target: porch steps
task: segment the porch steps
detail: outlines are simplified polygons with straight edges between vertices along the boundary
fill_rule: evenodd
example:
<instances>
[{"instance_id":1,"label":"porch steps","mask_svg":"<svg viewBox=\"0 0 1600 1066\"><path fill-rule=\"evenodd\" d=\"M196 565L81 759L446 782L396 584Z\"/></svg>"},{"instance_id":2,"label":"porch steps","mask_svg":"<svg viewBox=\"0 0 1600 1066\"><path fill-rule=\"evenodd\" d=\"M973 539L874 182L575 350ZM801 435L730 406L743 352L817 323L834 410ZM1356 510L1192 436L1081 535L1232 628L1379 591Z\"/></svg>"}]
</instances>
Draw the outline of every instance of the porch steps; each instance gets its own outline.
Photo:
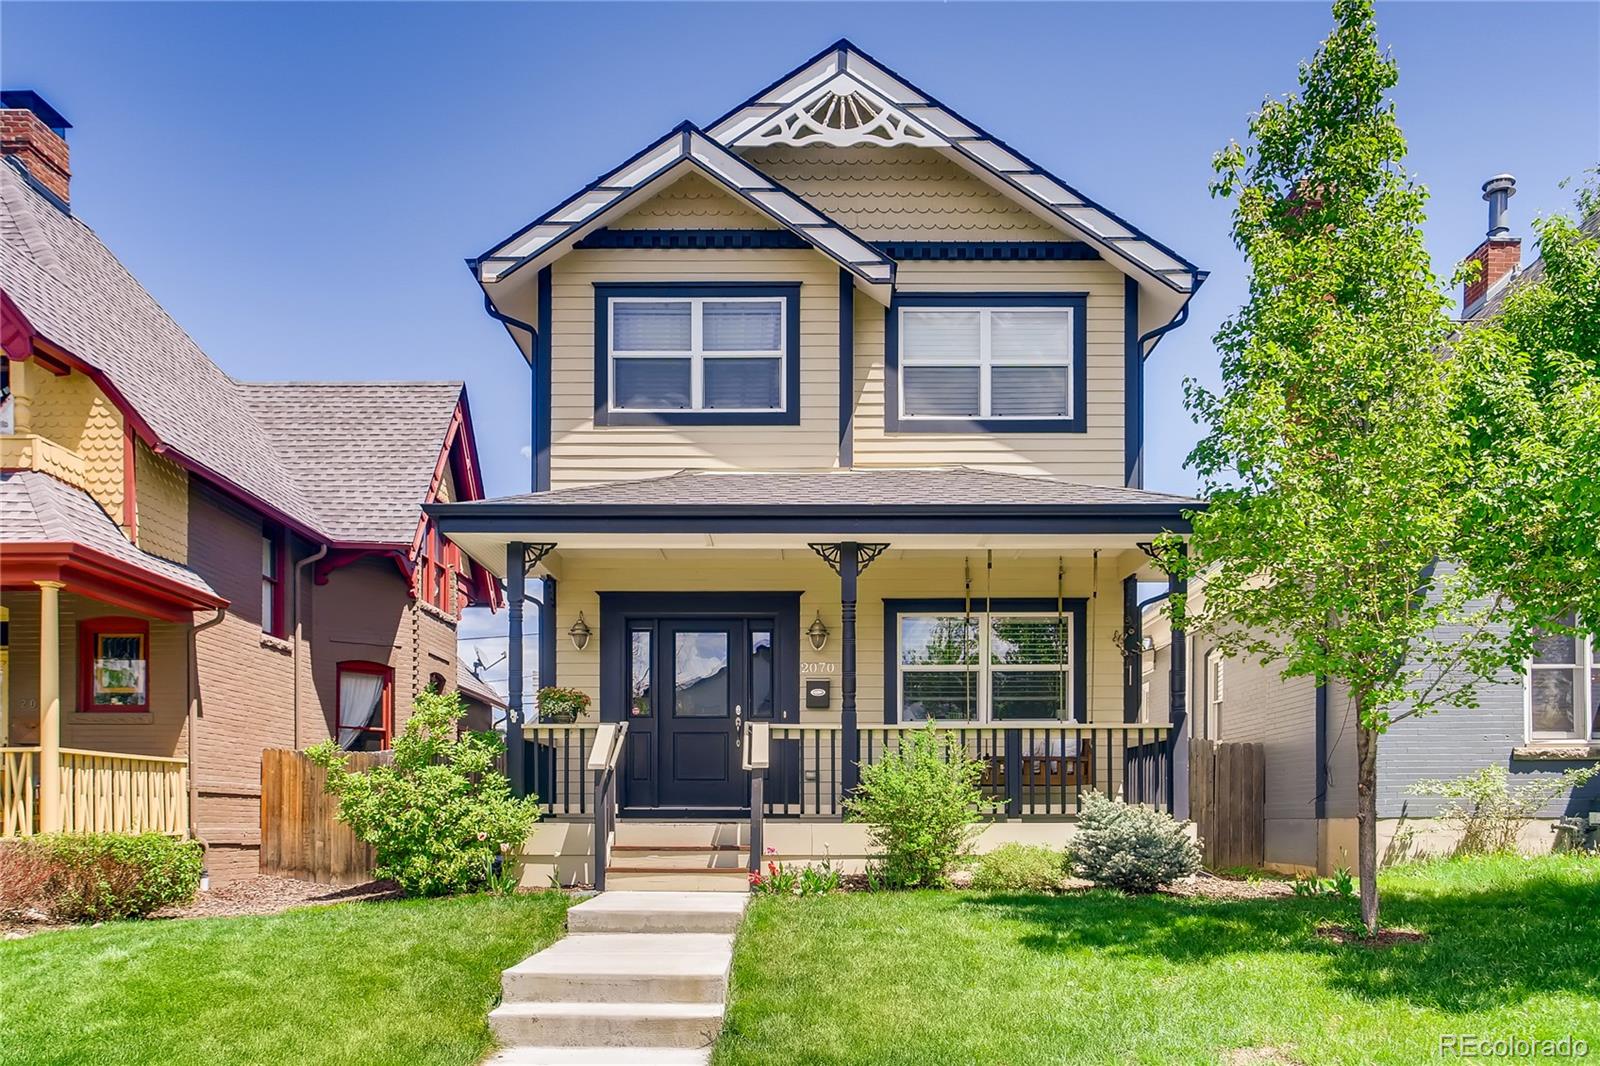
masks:
<instances>
[{"instance_id":1,"label":"porch steps","mask_svg":"<svg viewBox=\"0 0 1600 1066\"><path fill-rule=\"evenodd\" d=\"M608 888L635 891L683 891L748 892L748 823L703 821L647 822L626 820L618 823L606 874Z\"/></svg>"},{"instance_id":2,"label":"porch steps","mask_svg":"<svg viewBox=\"0 0 1600 1066\"><path fill-rule=\"evenodd\" d=\"M711 1046L721 1028L735 933L749 896L723 893L606 891L568 911L569 936L502 972L502 1003L489 1013L489 1025L504 1048L487 1059L488 1066L647 1066L709 1063Z\"/></svg>"}]
</instances>

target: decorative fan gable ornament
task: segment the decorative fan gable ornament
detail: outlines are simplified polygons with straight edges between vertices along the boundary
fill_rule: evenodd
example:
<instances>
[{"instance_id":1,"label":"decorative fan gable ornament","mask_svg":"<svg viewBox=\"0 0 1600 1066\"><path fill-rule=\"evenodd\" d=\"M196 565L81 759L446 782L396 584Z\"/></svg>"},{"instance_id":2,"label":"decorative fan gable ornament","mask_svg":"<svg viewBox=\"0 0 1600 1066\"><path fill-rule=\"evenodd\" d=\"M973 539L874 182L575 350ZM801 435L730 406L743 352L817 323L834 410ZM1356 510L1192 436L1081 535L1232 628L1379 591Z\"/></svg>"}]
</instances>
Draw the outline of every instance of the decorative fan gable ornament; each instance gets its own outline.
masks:
<instances>
[{"instance_id":1,"label":"decorative fan gable ornament","mask_svg":"<svg viewBox=\"0 0 1600 1066\"><path fill-rule=\"evenodd\" d=\"M874 94L848 75L840 74L738 140L741 145L754 146L778 145L803 146L822 144L835 147L911 145L936 148L947 142Z\"/></svg>"}]
</instances>

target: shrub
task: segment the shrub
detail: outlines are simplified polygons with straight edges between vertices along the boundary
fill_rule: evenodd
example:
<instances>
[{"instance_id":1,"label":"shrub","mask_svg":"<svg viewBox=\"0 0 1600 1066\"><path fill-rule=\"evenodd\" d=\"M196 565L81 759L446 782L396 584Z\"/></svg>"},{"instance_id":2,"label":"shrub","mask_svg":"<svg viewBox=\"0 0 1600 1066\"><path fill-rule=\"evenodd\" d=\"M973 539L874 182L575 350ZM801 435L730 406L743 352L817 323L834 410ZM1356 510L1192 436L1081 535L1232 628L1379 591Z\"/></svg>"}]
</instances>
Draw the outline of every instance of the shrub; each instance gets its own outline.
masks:
<instances>
[{"instance_id":1,"label":"shrub","mask_svg":"<svg viewBox=\"0 0 1600 1066\"><path fill-rule=\"evenodd\" d=\"M1111 799L1097 793L1084 794L1076 833L1067 849L1068 861L1078 874L1098 884L1114 887L1130 892L1147 892L1200 870L1200 852L1185 831L1183 824L1155 809Z\"/></svg>"},{"instance_id":2,"label":"shrub","mask_svg":"<svg viewBox=\"0 0 1600 1066\"><path fill-rule=\"evenodd\" d=\"M512 797L506 776L494 768L505 742L494 732L456 733L456 723L465 710L457 694L419 693L413 713L394 745L392 763L358 773L347 769L345 755L329 740L306 750L307 757L328 770L327 791L339 797L339 816L359 838L375 847L377 876L396 881L407 895L433 896L489 886L496 857L520 846L538 816L537 799Z\"/></svg>"},{"instance_id":3,"label":"shrub","mask_svg":"<svg viewBox=\"0 0 1600 1066\"><path fill-rule=\"evenodd\" d=\"M874 883L894 888L945 885L949 870L970 848L973 825L984 802L979 787L982 764L968 757L962 744L931 726L906 733L899 747L887 753L880 762L862 766L859 790L845 805L850 819L867 823L870 840L882 851L873 875Z\"/></svg>"},{"instance_id":4,"label":"shrub","mask_svg":"<svg viewBox=\"0 0 1600 1066\"><path fill-rule=\"evenodd\" d=\"M1587 781L1600 771L1600 767L1576 768L1552 777L1539 777L1514 787L1510 786L1507 770L1503 766L1491 765L1454 779L1427 779L1414 782L1407 790L1410 794L1441 797L1447 800L1437 817L1462 833L1457 853L1465 855L1515 851L1520 831L1547 802Z\"/></svg>"},{"instance_id":5,"label":"shrub","mask_svg":"<svg viewBox=\"0 0 1600 1066\"><path fill-rule=\"evenodd\" d=\"M191 902L199 886L203 854L199 843L151 833L138 835L104 834L39 836L15 842L5 849L0 874L4 909L13 915L36 909L59 921L101 921L144 916L161 907Z\"/></svg>"},{"instance_id":6,"label":"shrub","mask_svg":"<svg viewBox=\"0 0 1600 1066\"><path fill-rule=\"evenodd\" d=\"M1049 892L1060 888L1064 872L1064 858L1061 852L1046 847L1011 842L1003 844L992 851L979 856L974 865L972 887L980 890L993 891Z\"/></svg>"}]
</instances>

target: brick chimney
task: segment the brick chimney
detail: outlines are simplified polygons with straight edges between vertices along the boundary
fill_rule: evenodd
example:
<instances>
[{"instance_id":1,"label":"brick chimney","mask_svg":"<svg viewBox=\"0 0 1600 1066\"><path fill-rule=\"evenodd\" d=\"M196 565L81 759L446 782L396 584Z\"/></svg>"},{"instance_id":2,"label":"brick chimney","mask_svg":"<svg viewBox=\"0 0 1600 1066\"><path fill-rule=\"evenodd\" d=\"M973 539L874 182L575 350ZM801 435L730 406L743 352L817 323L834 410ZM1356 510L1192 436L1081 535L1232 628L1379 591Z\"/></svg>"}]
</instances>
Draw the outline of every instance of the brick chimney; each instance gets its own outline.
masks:
<instances>
[{"instance_id":1,"label":"brick chimney","mask_svg":"<svg viewBox=\"0 0 1600 1066\"><path fill-rule=\"evenodd\" d=\"M1498 174L1483 184L1483 199L1489 203L1489 226L1484 240L1468 257L1469 261L1476 260L1482 264L1478 277L1464 286L1463 298L1463 318L1471 317L1483 303L1484 299L1514 273L1520 265L1521 239L1510 235L1506 222L1509 200L1515 193L1515 178L1509 174Z\"/></svg>"},{"instance_id":2,"label":"brick chimney","mask_svg":"<svg viewBox=\"0 0 1600 1066\"><path fill-rule=\"evenodd\" d=\"M15 157L35 180L64 204L69 202L70 167L65 133L72 125L35 92L28 90L0 90L0 155Z\"/></svg>"}]
</instances>

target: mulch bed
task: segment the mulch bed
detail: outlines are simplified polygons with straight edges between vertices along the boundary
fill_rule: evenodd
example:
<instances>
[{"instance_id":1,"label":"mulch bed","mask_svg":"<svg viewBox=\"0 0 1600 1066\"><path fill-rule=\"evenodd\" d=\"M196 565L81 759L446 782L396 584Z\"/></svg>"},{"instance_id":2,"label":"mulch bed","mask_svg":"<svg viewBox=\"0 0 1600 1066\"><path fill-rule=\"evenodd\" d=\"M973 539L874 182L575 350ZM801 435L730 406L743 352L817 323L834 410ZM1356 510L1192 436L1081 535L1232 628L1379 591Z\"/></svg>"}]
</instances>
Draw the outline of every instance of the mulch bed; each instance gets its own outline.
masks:
<instances>
[{"instance_id":1,"label":"mulch bed","mask_svg":"<svg viewBox=\"0 0 1600 1066\"><path fill-rule=\"evenodd\" d=\"M1424 943L1428 938L1427 934L1415 930L1400 928L1381 929L1370 937L1361 929L1354 929L1331 923L1324 923L1316 928L1317 937L1342 945L1365 947L1374 949L1391 947L1400 944Z\"/></svg>"},{"instance_id":2,"label":"mulch bed","mask_svg":"<svg viewBox=\"0 0 1600 1066\"><path fill-rule=\"evenodd\" d=\"M282 877L260 876L220 886L209 892L199 894L192 903L179 907L166 907L152 913L148 918L168 920L276 914L295 907L325 905L356 901L379 901L399 898L401 894L394 882L373 881L351 886L335 886ZM72 927L67 924L53 922L40 914L38 922L16 917L0 922L0 939L16 939L49 930Z\"/></svg>"},{"instance_id":3,"label":"mulch bed","mask_svg":"<svg viewBox=\"0 0 1600 1066\"><path fill-rule=\"evenodd\" d=\"M1286 898L1293 896L1293 881L1267 877L1253 879L1220 875L1205 870L1198 874L1162 888L1161 893L1178 897L1230 900L1248 900Z\"/></svg>"}]
</instances>

